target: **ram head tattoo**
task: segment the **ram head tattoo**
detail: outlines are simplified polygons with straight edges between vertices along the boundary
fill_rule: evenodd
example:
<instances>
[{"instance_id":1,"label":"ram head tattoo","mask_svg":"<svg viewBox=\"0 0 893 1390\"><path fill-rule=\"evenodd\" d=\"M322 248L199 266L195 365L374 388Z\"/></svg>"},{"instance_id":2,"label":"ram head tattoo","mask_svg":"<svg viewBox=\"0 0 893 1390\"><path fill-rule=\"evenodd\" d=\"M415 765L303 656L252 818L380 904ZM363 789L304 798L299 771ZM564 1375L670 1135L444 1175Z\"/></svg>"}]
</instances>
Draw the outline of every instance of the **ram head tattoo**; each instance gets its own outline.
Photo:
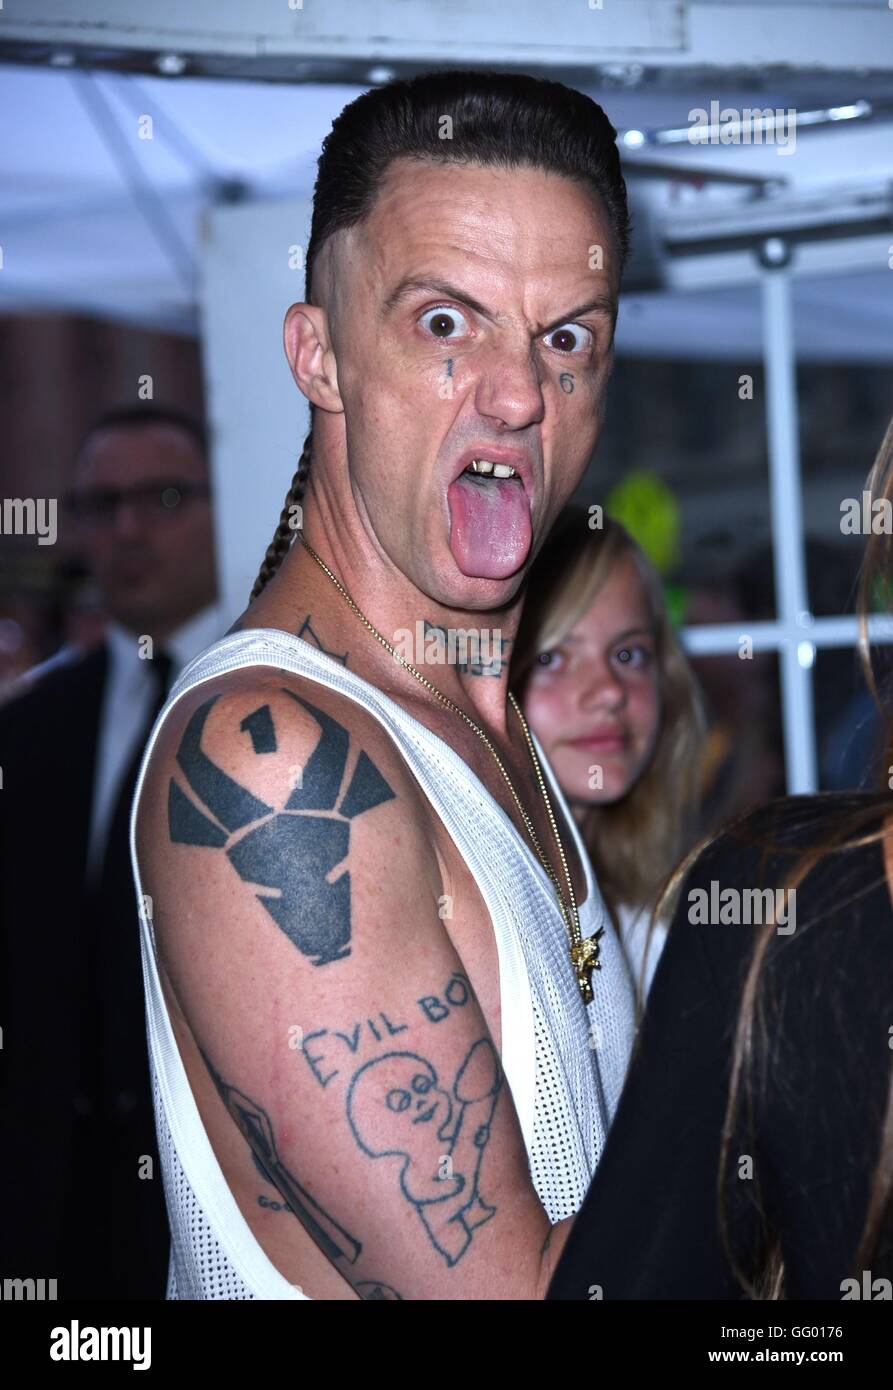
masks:
<instances>
[{"instance_id":1,"label":"ram head tattoo","mask_svg":"<svg viewBox=\"0 0 893 1390\"><path fill-rule=\"evenodd\" d=\"M361 750L343 795L342 790L349 749L349 732L335 719L290 690L284 689L319 725L322 735L303 769L301 780L280 811L258 798L219 767L202 748L204 724L220 695L215 695L197 708L187 724L176 757L191 794L190 798L174 778L170 780L168 806L170 837L176 843L222 849L243 881L260 887L257 898L290 941L318 967L349 956L351 929L349 869L330 882L330 876L347 858L351 820L393 797L394 793L366 753ZM254 753L259 756L277 751L275 730L269 706L262 705L243 720L240 728L250 736Z\"/></svg>"}]
</instances>

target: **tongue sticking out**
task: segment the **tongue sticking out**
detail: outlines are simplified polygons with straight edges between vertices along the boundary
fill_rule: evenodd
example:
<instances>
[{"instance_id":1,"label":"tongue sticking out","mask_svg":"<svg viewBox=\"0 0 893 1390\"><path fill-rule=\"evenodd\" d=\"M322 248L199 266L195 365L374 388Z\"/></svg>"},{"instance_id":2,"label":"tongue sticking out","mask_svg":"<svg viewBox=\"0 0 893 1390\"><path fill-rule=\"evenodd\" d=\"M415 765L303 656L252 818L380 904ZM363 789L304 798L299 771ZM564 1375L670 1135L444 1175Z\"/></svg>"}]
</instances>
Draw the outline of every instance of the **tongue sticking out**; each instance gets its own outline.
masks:
<instances>
[{"instance_id":1,"label":"tongue sticking out","mask_svg":"<svg viewBox=\"0 0 893 1390\"><path fill-rule=\"evenodd\" d=\"M518 479L475 481L468 474L463 474L450 485L447 495L451 521L449 545L460 571L467 576L497 579L508 577L521 568L527 558L532 537L529 501L524 487Z\"/></svg>"}]
</instances>

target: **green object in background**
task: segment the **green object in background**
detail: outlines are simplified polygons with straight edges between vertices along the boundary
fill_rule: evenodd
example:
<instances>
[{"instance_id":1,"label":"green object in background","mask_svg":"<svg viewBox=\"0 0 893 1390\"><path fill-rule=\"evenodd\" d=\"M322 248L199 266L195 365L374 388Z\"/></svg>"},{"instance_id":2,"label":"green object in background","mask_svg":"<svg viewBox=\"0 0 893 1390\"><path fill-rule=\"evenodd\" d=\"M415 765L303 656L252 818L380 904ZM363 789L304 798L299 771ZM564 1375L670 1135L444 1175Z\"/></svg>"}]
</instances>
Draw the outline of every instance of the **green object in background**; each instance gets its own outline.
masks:
<instances>
[{"instance_id":1,"label":"green object in background","mask_svg":"<svg viewBox=\"0 0 893 1390\"><path fill-rule=\"evenodd\" d=\"M681 628L684 624L686 610L690 595L690 591L682 586L670 584L664 584L664 593L670 622L674 628Z\"/></svg>"},{"instance_id":2,"label":"green object in background","mask_svg":"<svg viewBox=\"0 0 893 1390\"><path fill-rule=\"evenodd\" d=\"M663 578L679 564L681 522L678 504L671 490L659 475L647 470L638 470L629 474L611 490L606 501L606 512L623 525L638 542Z\"/></svg>"}]
</instances>

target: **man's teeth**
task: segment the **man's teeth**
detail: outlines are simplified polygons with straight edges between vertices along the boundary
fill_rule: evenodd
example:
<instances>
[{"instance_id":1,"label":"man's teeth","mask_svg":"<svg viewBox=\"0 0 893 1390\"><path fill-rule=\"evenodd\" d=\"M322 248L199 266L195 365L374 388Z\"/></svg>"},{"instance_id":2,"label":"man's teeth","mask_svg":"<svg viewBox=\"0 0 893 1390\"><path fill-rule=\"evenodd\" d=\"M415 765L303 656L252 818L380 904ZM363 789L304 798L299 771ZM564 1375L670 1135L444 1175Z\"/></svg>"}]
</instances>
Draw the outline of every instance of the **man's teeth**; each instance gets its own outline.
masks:
<instances>
[{"instance_id":1,"label":"man's teeth","mask_svg":"<svg viewBox=\"0 0 893 1390\"><path fill-rule=\"evenodd\" d=\"M512 466L497 463L484 459L476 459L463 471L486 476L492 476L496 478L508 478L517 476L516 471Z\"/></svg>"}]
</instances>

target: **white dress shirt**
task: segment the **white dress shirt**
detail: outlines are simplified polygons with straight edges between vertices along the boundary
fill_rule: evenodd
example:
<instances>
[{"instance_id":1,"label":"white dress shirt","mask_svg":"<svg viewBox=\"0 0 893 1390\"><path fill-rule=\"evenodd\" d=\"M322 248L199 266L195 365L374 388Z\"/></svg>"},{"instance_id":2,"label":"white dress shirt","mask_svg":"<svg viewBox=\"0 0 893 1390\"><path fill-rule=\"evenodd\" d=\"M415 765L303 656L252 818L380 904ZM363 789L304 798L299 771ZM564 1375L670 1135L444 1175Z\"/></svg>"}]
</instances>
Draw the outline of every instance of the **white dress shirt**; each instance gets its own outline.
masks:
<instances>
[{"instance_id":1,"label":"white dress shirt","mask_svg":"<svg viewBox=\"0 0 893 1390\"><path fill-rule=\"evenodd\" d=\"M94 777L88 856L88 876L99 872L110 822L118 796L121 781L144 731L159 690L149 660L140 656L139 637L114 621L106 632L109 663L100 721ZM189 660L224 635L228 624L220 604L215 603L200 611L170 635L161 645L172 658L171 682Z\"/></svg>"}]
</instances>

